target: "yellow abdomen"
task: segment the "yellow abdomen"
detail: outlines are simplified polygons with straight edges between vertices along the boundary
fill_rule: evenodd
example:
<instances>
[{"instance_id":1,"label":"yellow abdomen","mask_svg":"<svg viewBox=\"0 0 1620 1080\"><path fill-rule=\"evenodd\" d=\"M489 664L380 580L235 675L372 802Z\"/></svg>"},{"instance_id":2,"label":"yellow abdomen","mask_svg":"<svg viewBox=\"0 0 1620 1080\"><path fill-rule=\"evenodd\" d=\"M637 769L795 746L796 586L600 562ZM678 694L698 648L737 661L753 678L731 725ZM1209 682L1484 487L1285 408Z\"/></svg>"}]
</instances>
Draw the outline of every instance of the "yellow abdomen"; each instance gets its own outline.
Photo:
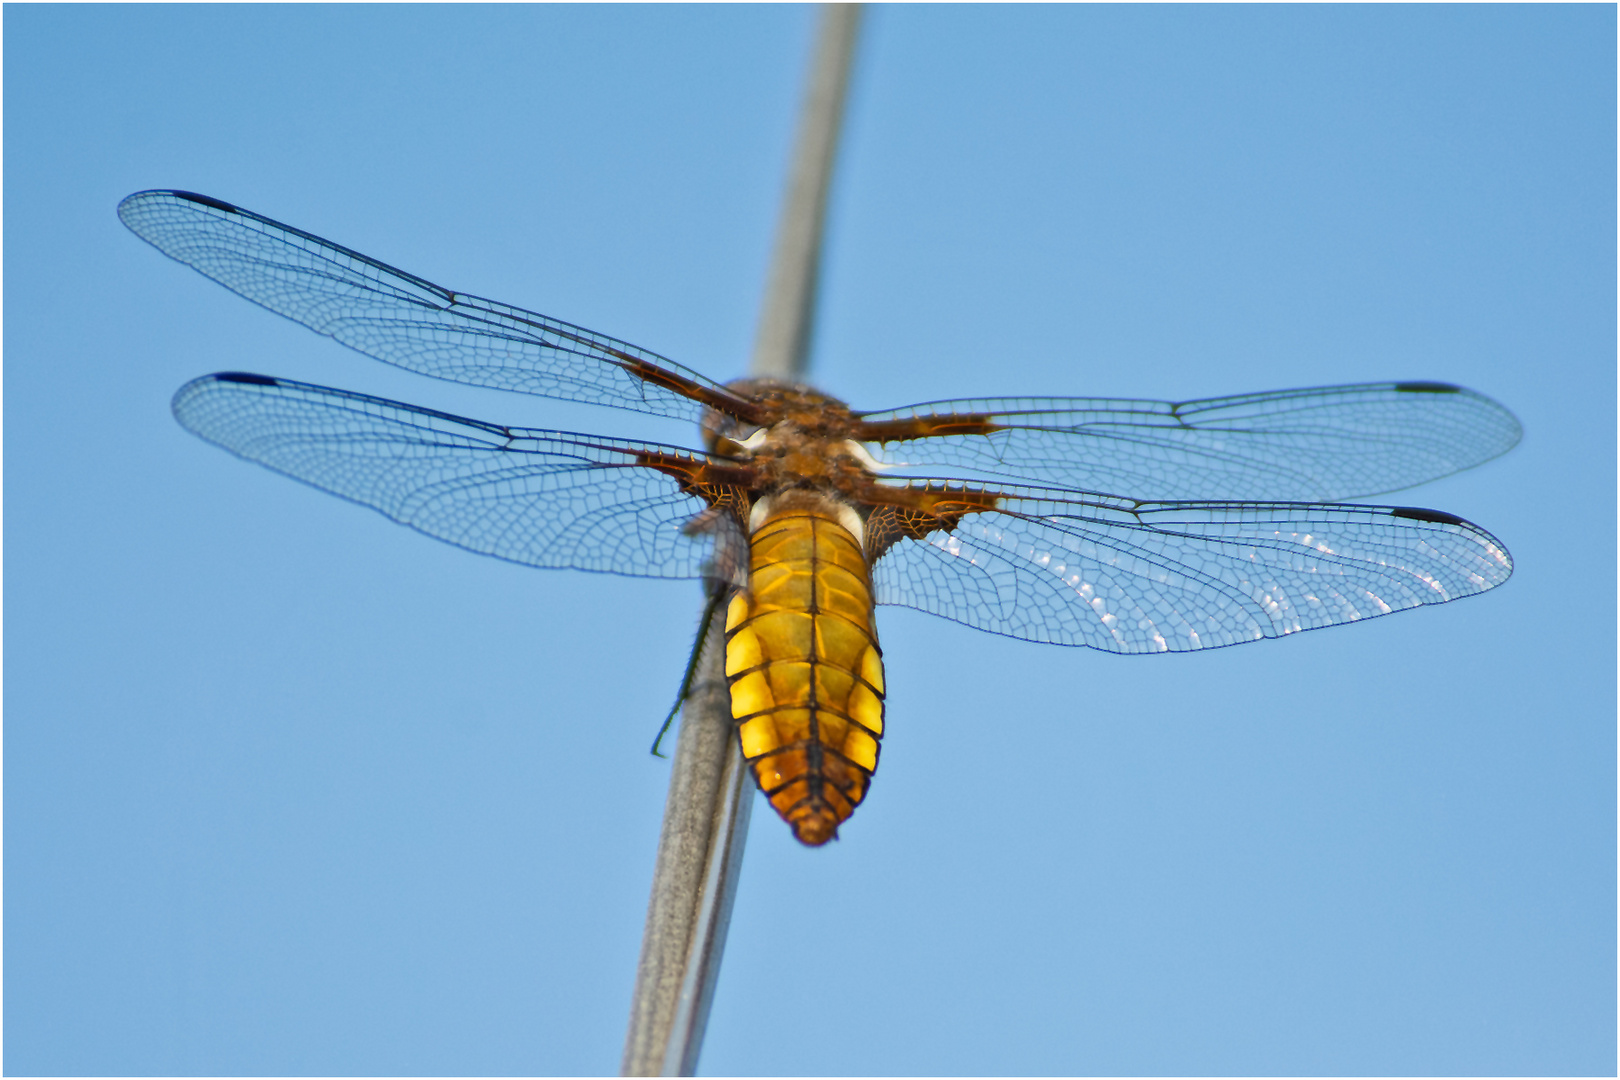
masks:
<instances>
[{"instance_id":1,"label":"yellow abdomen","mask_svg":"<svg viewBox=\"0 0 1620 1080\"><path fill-rule=\"evenodd\" d=\"M726 672L742 750L761 789L801 842L817 846L832 838L864 796L877 763L883 724L883 669L872 618L873 604L869 571L858 538L821 508L794 509L768 518L751 536L749 586L732 600L727 617Z\"/></svg>"}]
</instances>

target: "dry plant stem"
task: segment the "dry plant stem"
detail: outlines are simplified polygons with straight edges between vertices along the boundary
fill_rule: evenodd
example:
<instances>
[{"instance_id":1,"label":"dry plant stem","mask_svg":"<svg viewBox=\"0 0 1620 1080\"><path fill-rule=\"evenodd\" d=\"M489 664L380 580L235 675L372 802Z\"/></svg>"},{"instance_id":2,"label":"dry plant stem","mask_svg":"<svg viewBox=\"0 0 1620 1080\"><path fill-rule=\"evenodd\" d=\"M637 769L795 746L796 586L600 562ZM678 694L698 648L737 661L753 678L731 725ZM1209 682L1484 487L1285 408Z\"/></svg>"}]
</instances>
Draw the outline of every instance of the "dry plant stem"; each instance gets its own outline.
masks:
<instances>
[{"instance_id":1,"label":"dry plant stem","mask_svg":"<svg viewBox=\"0 0 1620 1080\"><path fill-rule=\"evenodd\" d=\"M716 665L710 673L719 678L719 708L712 698L703 698L706 724L716 715L724 715L724 744L720 749L722 767L714 814L711 820L703 876L699 886L697 912L662 1071L664 1075L694 1076L722 959L753 804L754 782L739 751L729 715L729 702L722 671ZM724 656L724 625L716 621L705 649Z\"/></svg>"},{"instance_id":2,"label":"dry plant stem","mask_svg":"<svg viewBox=\"0 0 1620 1080\"><path fill-rule=\"evenodd\" d=\"M750 374L797 380L805 371L813 325L825 216L861 10L858 4L825 4L808 89L803 108L787 195L779 223L775 249Z\"/></svg>"},{"instance_id":3,"label":"dry plant stem","mask_svg":"<svg viewBox=\"0 0 1620 1080\"><path fill-rule=\"evenodd\" d=\"M703 990L717 976L724 937L711 925L719 915L728 917L732 890L724 889L728 858L740 859L742 842L728 843L732 831L745 835L752 792L741 784L749 780L736 749L725 677L715 660L724 656L724 624L720 619L711 624L679 728L623 1064L623 1075L691 1075L709 1005Z\"/></svg>"},{"instance_id":4,"label":"dry plant stem","mask_svg":"<svg viewBox=\"0 0 1620 1080\"><path fill-rule=\"evenodd\" d=\"M736 741L724 668L724 622L718 619L710 626L691 692L683 708L621 1072L627 1076L692 1075L696 1067L729 922L753 798L753 784ZM824 8L750 374L786 379L798 378L805 369L813 321L823 224L860 10L859 5L835 4Z\"/></svg>"}]
</instances>

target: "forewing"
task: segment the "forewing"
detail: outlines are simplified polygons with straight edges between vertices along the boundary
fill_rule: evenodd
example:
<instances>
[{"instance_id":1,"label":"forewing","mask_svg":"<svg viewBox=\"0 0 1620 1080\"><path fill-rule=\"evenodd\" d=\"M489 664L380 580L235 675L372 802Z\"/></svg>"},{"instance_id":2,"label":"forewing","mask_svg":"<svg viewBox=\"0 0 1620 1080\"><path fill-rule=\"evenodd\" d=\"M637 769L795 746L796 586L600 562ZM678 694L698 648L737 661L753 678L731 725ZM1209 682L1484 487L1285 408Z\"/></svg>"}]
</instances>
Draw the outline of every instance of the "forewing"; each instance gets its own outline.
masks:
<instances>
[{"instance_id":1,"label":"forewing","mask_svg":"<svg viewBox=\"0 0 1620 1080\"><path fill-rule=\"evenodd\" d=\"M119 205L119 218L144 241L248 299L372 357L418 373L457 382L635 410L696 422L706 406L747 413L747 403L705 376L634 346L536 313L452 291L295 228L206 196L174 191L146 191L129 196Z\"/></svg>"},{"instance_id":2,"label":"forewing","mask_svg":"<svg viewBox=\"0 0 1620 1080\"><path fill-rule=\"evenodd\" d=\"M476 552L535 567L570 568L647 577L688 578L703 576L720 543L734 564L741 537L729 515L704 513L710 502L695 494L685 494L672 474L644 464L657 459L668 469L687 461L695 474L705 465L704 455L676 447L617 443L571 433L507 428L355 393L255 375L221 374L196 379L178 390L172 407L185 428L237 455L377 511L430 536Z\"/></svg>"},{"instance_id":3,"label":"forewing","mask_svg":"<svg viewBox=\"0 0 1620 1080\"><path fill-rule=\"evenodd\" d=\"M1117 399L996 399L937 402L862 417L867 434L894 436L875 455L908 475L947 467L987 476L1013 477L1093 491L1126 492L1162 499L1333 501L1399 490L1477 465L1509 450L1522 434L1514 415L1488 397L1450 384L1410 382L1367 384L1249 394L1176 403Z\"/></svg>"},{"instance_id":4,"label":"forewing","mask_svg":"<svg viewBox=\"0 0 1620 1080\"><path fill-rule=\"evenodd\" d=\"M1184 651L1228 645L1354 621L1483 592L1508 580L1512 560L1500 541L1468 521L1435 511L1393 507L1227 502L1144 502L1033 488L1003 488L997 510L963 514L953 530L900 541L873 565L877 602L915 607L983 630L1033 641L1086 646L1117 653Z\"/></svg>"}]
</instances>

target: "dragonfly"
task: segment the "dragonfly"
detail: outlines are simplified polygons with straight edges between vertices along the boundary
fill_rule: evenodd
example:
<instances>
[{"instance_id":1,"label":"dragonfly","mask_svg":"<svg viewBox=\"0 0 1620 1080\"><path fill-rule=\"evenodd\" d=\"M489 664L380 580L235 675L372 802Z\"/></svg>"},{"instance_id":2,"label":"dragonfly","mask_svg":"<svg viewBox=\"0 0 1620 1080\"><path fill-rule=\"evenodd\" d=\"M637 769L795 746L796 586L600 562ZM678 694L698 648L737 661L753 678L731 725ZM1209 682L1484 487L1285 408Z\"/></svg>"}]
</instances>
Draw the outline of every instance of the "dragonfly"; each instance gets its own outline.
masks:
<instances>
[{"instance_id":1,"label":"dragonfly","mask_svg":"<svg viewBox=\"0 0 1620 1080\"><path fill-rule=\"evenodd\" d=\"M439 379L671 418L696 425L701 448L491 423L369 395L259 374L226 371L192 380L175 393L172 412L186 429L240 457L351 501L446 543L527 566L707 581L713 618L725 608L725 670L738 745L760 790L804 845L826 844L866 796L878 762L886 715L885 678L873 607L900 604L1011 638L1125 654L1180 653L1274 638L1477 595L1506 582L1514 564L1504 544L1480 526L1441 510L1347 502L1440 478L1506 453L1522 435L1514 415L1490 398L1447 382L1405 381L1297 389L1175 402L1096 398L996 398L938 401L868 412L801 384L752 378L720 383L650 351L550 317L450 289L222 200L181 190L133 193L117 209L123 224L162 252L265 308L385 363Z\"/></svg>"}]
</instances>

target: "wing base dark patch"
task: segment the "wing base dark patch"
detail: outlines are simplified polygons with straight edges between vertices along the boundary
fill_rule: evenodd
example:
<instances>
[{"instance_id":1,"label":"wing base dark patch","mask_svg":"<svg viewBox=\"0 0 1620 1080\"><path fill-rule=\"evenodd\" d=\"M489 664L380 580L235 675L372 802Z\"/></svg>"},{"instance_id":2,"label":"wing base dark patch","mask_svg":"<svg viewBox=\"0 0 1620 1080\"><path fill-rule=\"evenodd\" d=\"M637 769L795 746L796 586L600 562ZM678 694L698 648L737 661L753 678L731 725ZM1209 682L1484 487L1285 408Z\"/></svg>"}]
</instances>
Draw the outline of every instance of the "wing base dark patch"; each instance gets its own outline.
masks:
<instances>
[{"instance_id":1,"label":"wing base dark patch","mask_svg":"<svg viewBox=\"0 0 1620 1080\"><path fill-rule=\"evenodd\" d=\"M952 532L965 514L996 510L1002 501L998 492L923 482L917 486L895 489L871 484L861 495L859 501L867 507L865 548L868 560L875 562L902 538L920 540L936 531Z\"/></svg>"}]
</instances>

